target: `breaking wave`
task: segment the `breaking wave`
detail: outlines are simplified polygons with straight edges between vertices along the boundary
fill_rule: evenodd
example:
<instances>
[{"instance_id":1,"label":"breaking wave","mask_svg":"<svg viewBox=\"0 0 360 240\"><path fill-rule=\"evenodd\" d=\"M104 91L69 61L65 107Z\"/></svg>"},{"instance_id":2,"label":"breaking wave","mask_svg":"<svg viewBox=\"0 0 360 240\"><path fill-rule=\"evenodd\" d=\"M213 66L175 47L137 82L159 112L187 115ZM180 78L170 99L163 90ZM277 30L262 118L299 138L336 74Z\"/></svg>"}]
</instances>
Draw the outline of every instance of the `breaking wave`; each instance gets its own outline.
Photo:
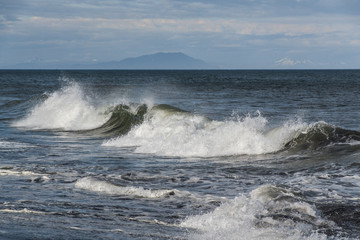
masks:
<instances>
[{"instance_id":1,"label":"breaking wave","mask_svg":"<svg viewBox=\"0 0 360 240\"><path fill-rule=\"evenodd\" d=\"M167 156L196 157L230 156L233 155L251 155L272 153L283 151L316 150L339 144L356 145L360 145L360 133L355 131L348 130L333 126L324 122L317 122L312 124L308 124L300 121L289 121L276 128L269 128L267 119L259 113L253 116L249 115L245 117L234 120L222 121L214 121L200 115L196 115L184 112L170 112L165 109L153 109L150 114L146 115L143 123L132 128L130 132L124 135L108 140L103 143L104 146L124 147L135 147L135 152L142 153L148 153Z\"/></svg>"},{"instance_id":2,"label":"breaking wave","mask_svg":"<svg viewBox=\"0 0 360 240\"><path fill-rule=\"evenodd\" d=\"M259 113L249 114L243 117L234 117L228 120L220 121L212 120L202 115L193 114L172 106L164 104L154 105L150 104L120 103L111 103L104 101L96 103L92 97L84 93L82 87L76 83L71 83L66 86L44 97L39 98L39 103L23 118L13 123L13 126L29 129L47 129L59 131L71 131L76 133L110 138L103 142L103 146L114 147L133 147L137 153L147 153L164 156L197 157L227 156L236 155L251 155L273 153L281 151L288 151L315 150L339 144L354 145L360 145L360 132L345 129L322 122L318 122L309 124L299 120L285 122L275 128L271 127L266 118Z\"/></svg>"},{"instance_id":3,"label":"breaking wave","mask_svg":"<svg viewBox=\"0 0 360 240\"><path fill-rule=\"evenodd\" d=\"M116 136L125 134L130 131L131 128L143 122L145 113L146 113L148 108L145 104L139 105L128 105L120 104L119 106L113 107L106 111L106 115L110 114L110 118L103 124L97 128L85 131L79 131L85 134L97 135Z\"/></svg>"},{"instance_id":4,"label":"breaking wave","mask_svg":"<svg viewBox=\"0 0 360 240\"><path fill-rule=\"evenodd\" d=\"M104 108L94 106L88 96L85 95L80 85L76 83L71 83L71 84L63 88L48 95L48 97L33 108L26 117L15 122L12 126L30 129L48 129L71 130L79 130L92 129L100 126L106 122L109 117L104 112Z\"/></svg>"},{"instance_id":5,"label":"breaking wave","mask_svg":"<svg viewBox=\"0 0 360 240\"><path fill-rule=\"evenodd\" d=\"M235 239L321 239L327 239L327 235L324 231L337 228L334 223L322 218L320 213L315 207L304 200L300 192L295 192L283 187L271 185L264 185L252 191L248 196L244 194L232 200L228 200L214 210L215 211L200 215L190 216L181 223L180 226L190 229L190 239L224 239L228 240Z\"/></svg>"}]
</instances>

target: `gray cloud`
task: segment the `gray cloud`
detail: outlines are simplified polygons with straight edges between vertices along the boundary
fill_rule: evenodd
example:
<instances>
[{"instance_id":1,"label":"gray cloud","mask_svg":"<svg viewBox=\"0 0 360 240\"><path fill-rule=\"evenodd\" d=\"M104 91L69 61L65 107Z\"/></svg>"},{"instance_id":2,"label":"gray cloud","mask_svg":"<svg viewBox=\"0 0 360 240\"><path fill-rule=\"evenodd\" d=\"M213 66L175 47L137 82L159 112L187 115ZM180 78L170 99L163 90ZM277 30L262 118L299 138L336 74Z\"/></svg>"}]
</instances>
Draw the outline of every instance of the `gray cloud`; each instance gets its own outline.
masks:
<instances>
[{"instance_id":1,"label":"gray cloud","mask_svg":"<svg viewBox=\"0 0 360 240\"><path fill-rule=\"evenodd\" d=\"M358 12L360 2L353 0L344 1L338 0L258 0L230 1L200 0L196 1L142 0L127 1L109 0L96 1L92 0L75 1L71 0L55 1L41 0L23 1L1 0L0 15L0 52L0 67L8 63L14 63L39 58L49 61L89 61L96 59L108 61L160 51L182 51L221 66L255 68L277 67L276 60L283 59L285 55L290 59L312 59L312 64L329 61L329 51L342 57L351 56L352 61L359 60L356 55L360 46L360 30ZM337 50L340 46L343 51L340 55ZM347 58L341 62L349 62ZM326 66L322 63L317 67Z\"/></svg>"},{"instance_id":2,"label":"gray cloud","mask_svg":"<svg viewBox=\"0 0 360 240\"><path fill-rule=\"evenodd\" d=\"M296 16L326 13L348 14L358 15L360 7L360 2L356 0L285 0L260 0L226 1L204 0L191 1L167 0L135 0L131 1L119 0L84 0L80 1L68 0L57 1L39 0L26 1L20 0L15 1L11 0L1 0L0 14L2 12L28 16L36 16L62 18L72 17L117 18L151 18L206 17L265 17L286 16Z\"/></svg>"}]
</instances>

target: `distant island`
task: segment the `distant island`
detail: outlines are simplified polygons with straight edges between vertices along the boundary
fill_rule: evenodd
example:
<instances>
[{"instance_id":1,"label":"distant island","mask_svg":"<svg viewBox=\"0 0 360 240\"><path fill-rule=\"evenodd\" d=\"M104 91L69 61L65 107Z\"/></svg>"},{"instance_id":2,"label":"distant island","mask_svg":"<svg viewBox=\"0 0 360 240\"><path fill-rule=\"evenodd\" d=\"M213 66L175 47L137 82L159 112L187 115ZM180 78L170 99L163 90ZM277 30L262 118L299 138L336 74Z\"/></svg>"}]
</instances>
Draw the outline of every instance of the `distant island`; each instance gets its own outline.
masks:
<instances>
[{"instance_id":1,"label":"distant island","mask_svg":"<svg viewBox=\"0 0 360 240\"><path fill-rule=\"evenodd\" d=\"M201 60L193 58L184 54L180 52L174 53L166 53L160 52L154 54L148 55L144 55L137 57L131 58L127 58L120 61L105 62L96 64L94 64L92 68L103 69L208 69L213 68L208 64Z\"/></svg>"},{"instance_id":2,"label":"distant island","mask_svg":"<svg viewBox=\"0 0 360 240\"><path fill-rule=\"evenodd\" d=\"M185 54L180 52L170 52L168 53L161 52L153 54L147 55L143 55L138 57L128 58L118 61L105 62L93 63L53 63L55 62L50 63L43 61L39 61L24 63L8 66L8 69L104 69L139 70L149 70L156 69L154 70L185 69L213 69L214 67L199 59L196 59Z\"/></svg>"}]
</instances>

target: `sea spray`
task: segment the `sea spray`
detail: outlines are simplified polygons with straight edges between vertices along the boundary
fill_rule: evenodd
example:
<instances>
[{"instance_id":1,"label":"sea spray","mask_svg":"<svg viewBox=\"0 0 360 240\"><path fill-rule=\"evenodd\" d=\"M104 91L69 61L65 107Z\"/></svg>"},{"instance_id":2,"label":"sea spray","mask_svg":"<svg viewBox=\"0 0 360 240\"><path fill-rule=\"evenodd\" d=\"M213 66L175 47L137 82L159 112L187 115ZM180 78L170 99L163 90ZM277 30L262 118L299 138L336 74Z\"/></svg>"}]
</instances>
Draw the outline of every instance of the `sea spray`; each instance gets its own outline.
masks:
<instances>
[{"instance_id":1,"label":"sea spray","mask_svg":"<svg viewBox=\"0 0 360 240\"><path fill-rule=\"evenodd\" d=\"M304 128L305 124L299 121L286 122L283 126L270 130L267 129L268 120L259 113L254 116L248 115L245 117L234 120L220 121L214 121L202 116L180 111L171 111L164 109L157 109L150 112L144 122L134 128L126 135L111 139L104 142L103 145L108 146L122 147L135 146L138 153L150 153L158 155L191 157L189 156L206 157L251 154L261 154L275 152L281 150L286 142L290 140L295 133L300 129Z\"/></svg>"},{"instance_id":2,"label":"sea spray","mask_svg":"<svg viewBox=\"0 0 360 240\"><path fill-rule=\"evenodd\" d=\"M327 236L321 232L324 227L329 228L335 227L334 223L323 219L315 207L305 202L299 194L288 189L272 185L264 185L255 189L249 194L242 194L234 199L225 202L211 212L200 215L190 216L179 225L190 230L189 239L215 239L219 240L246 239L285 239L292 240L299 239L320 240L327 239Z\"/></svg>"},{"instance_id":3,"label":"sea spray","mask_svg":"<svg viewBox=\"0 0 360 240\"><path fill-rule=\"evenodd\" d=\"M0 97L5 105L0 105L0 159L1 197L0 201L1 239L95 239L307 239L360 239L359 219L360 213L359 168L360 144L358 146L360 106L359 102L360 74L358 70L302 71L173 71L21 70L2 70L1 75ZM25 127L15 128L9 125L30 116L30 111L45 102L55 91L60 94L71 82L56 83L60 73L77 82L82 93L81 101L109 117L104 124L99 123L95 128L100 132L89 130L73 130L69 133L59 133L57 129L35 131ZM136 139L142 139L142 133L154 133L154 138L145 135L144 142L133 143L132 147L99 147L107 139L125 139L121 146L127 146L136 129L149 126L148 132L140 132ZM250 141L248 152L255 155L221 156L229 153L225 147L238 140ZM258 150L249 148L269 141L278 150L269 154L257 154ZM121 131L122 116L130 114L140 117L125 132ZM162 132L169 134L169 150L160 148L165 141L156 142L156 136L163 126ZM246 128L247 132L256 134L259 138L232 135L231 129L240 129ZM158 156L166 153L190 155L196 153L205 157L170 157ZM211 145L211 135L223 134L220 144ZM159 191L173 191L175 195L165 194L158 197L145 197ZM143 102L148 108L142 119L138 109ZM174 145L176 138L171 135L179 125L179 145ZM147 150L152 139L155 153L138 153ZM142 101L148 95L154 95L154 103ZM170 105L190 111L168 111ZM197 146L208 146L209 152L197 150ZM200 143L193 141L191 136L197 136ZM233 110L240 116L230 117ZM159 109L159 103L170 104ZM187 140L189 149L183 148ZM301 120L295 117L301 112Z\"/></svg>"},{"instance_id":4,"label":"sea spray","mask_svg":"<svg viewBox=\"0 0 360 240\"><path fill-rule=\"evenodd\" d=\"M31 110L29 114L22 119L15 122L12 126L33 129L49 129L72 130L79 130L90 129L98 127L105 123L110 116L104 114L104 109L98 106L92 105L79 84L75 82L71 82L59 90L52 93L48 96L48 98L38 104Z\"/></svg>"}]
</instances>

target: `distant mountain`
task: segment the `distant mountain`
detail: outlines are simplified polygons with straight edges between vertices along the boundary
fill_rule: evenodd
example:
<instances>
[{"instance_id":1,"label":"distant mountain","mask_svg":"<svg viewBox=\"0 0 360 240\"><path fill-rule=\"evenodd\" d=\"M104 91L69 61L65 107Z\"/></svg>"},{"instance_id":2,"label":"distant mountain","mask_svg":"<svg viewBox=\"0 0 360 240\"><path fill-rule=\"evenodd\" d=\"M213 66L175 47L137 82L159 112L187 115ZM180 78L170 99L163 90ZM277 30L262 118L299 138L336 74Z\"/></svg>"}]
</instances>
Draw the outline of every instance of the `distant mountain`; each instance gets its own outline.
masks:
<instances>
[{"instance_id":1,"label":"distant mountain","mask_svg":"<svg viewBox=\"0 0 360 240\"><path fill-rule=\"evenodd\" d=\"M184 54L179 52L175 53L166 53L161 52L153 54L140 56L132 58L127 58L119 61L92 63L84 64L86 63L65 63L55 62L37 61L13 65L6 67L9 69L131 69L198 69L210 69L214 67L201 60L193 58Z\"/></svg>"},{"instance_id":2,"label":"distant mountain","mask_svg":"<svg viewBox=\"0 0 360 240\"><path fill-rule=\"evenodd\" d=\"M182 53L165 53L161 52L155 54L139 56L140 57L129 58L119 61L107 62L95 64L92 68L103 69L208 69L213 68L208 64L201 60L193 58Z\"/></svg>"}]
</instances>

